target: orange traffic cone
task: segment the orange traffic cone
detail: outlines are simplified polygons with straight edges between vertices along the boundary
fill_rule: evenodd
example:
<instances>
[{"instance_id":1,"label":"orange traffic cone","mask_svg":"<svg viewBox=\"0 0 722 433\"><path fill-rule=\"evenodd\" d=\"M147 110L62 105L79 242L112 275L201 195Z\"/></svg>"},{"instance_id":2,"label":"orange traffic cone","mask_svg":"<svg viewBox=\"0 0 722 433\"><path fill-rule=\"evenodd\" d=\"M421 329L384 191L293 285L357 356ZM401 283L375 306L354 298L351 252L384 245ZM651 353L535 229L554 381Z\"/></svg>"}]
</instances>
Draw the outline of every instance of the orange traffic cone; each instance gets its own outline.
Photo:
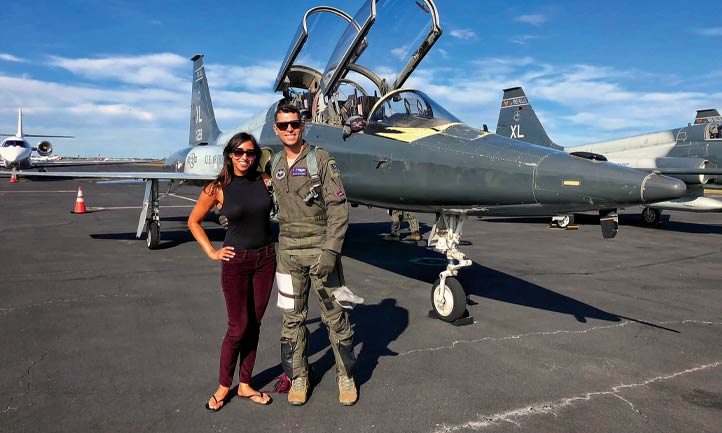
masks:
<instances>
[{"instance_id":1,"label":"orange traffic cone","mask_svg":"<svg viewBox=\"0 0 722 433\"><path fill-rule=\"evenodd\" d=\"M76 202L74 211L72 213L78 214L87 213L83 195L82 188L79 186L77 194Z\"/></svg>"},{"instance_id":2,"label":"orange traffic cone","mask_svg":"<svg viewBox=\"0 0 722 433\"><path fill-rule=\"evenodd\" d=\"M17 178L15 173L13 172L11 175L10 179L10 183L17 183Z\"/></svg>"}]
</instances>

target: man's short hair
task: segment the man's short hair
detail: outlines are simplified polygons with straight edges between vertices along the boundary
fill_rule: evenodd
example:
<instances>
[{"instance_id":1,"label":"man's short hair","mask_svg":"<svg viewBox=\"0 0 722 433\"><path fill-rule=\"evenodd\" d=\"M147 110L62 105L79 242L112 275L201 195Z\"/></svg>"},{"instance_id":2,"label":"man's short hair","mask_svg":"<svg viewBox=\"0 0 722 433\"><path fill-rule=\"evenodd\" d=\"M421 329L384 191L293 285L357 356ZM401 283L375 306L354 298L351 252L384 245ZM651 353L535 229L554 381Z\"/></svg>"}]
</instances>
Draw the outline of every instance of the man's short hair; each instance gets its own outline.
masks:
<instances>
[{"instance_id":1,"label":"man's short hair","mask_svg":"<svg viewBox=\"0 0 722 433\"><path fill-rule=\"evenodd\" d=\"M279 113L293 113L297 115L298 115L299 120L302 120L300 110L296 107L294 105L283 103L285 104L279 104L275 112L274 118L275 116L276 118Z\"/></svg>"}]
</instances>

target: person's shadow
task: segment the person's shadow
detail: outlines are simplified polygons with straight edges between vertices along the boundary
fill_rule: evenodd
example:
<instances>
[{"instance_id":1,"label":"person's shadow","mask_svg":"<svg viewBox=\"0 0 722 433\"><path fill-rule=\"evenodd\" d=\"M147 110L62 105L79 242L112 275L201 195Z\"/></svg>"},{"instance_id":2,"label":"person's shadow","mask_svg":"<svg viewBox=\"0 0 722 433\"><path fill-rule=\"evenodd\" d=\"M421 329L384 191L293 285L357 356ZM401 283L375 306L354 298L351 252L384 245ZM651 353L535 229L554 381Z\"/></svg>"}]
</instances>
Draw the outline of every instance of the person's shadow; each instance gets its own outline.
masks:
<instances>
[{"instance_id":1,"label":"person's shadow","mask_svg":"<svg viewBox=\"0 0 722 433\"><path fill-rule=\"evenodd\" d=\"M388 347L390 343L396 340L407 327L409 322L409 314L407 309L398 306L395 299L387 298L376 304L358 304L349 314L349 318L354 330L354 346L357 357L356 371L354 376L358 387L371 378L381 356L394 356L398 355ZM335 365L334 355L329 343L328 332L326 326L320 322L320 318L312 318L306 321L306 325L318 323L317 327L309 333L308 342L308 357L312 358L316 354L323 352L322 356L310 364L310 377L312 384L317 384L322 380L326 373L334 369ZM253 383L262 389L283 373L280 363L254 376Z\"/></svg>"},{"instance_id":2,"label":"person's shadow","mask_svg":"<svg viewBox=\"0 0 722 433\"><path fill-rule=\"evenodd\" d=\"M390 349L389 345L403 333L409 324L409 314L408 310L397 305L396 299L386 298L376 305L356 305L350 319L354 326L356 347L360 346L357 357L357 369L355 378L358 385L365 383L370 379L379 362L379 358L385 356L397 356L398 353Z\"/></svg>"}]
</instances>

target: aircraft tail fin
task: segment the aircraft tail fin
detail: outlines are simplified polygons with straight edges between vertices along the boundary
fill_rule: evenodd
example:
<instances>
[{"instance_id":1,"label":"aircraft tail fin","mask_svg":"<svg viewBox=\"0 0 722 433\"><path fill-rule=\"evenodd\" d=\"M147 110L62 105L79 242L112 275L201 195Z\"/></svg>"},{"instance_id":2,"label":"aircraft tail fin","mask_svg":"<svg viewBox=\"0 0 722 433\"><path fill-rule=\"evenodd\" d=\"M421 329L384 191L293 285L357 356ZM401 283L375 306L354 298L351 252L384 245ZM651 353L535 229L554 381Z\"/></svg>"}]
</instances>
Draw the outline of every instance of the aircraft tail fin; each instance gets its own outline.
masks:
<instances>
[{"instance_id":1,"label":"aircraft tail fin","mask_svg":"<svg viewBox=\"0 0 722 433\"><path fill-rule=\"evenodd\" d=\"M534 111L521 86L505 89L501 105L497 127L496 134L532 144L561 150L563 148L556 144L550 139Z\"/></svg>"},{"instance_id":2,"label":"aircraft tail fin","mask_svg":"<svg viewBox=\"0 0 722 433\"><path fill-rule=\"evenodd\" d=\"M199 54L190 59L193 61L193 77L191 107L189 138L189 146L213 144L217 138L221 133L216 122L203 61L204 56Z\"/></svg>"},{"instance_id":3,"label":"aircraft tail fin","mask_svg":"<svg viewBox=\"0 0 722 433\"><path fill-rule=\"evenodd\" d=\"M722 121L722 117L719 112L715 109L701 109L703 110L698 110L695 119L694 124L717 122Z\"/></svg>"},{"instance_id":4,"label":"aircraft tail fin","mask_svg":"<svg viewBox=\"0 0 722 433\"><path fill-rule=\"evenodd\" d=\"M16 136L19 137L23 137L22 118L22 107L18 108L18 127Z\"/></svg>"}]
</instances>

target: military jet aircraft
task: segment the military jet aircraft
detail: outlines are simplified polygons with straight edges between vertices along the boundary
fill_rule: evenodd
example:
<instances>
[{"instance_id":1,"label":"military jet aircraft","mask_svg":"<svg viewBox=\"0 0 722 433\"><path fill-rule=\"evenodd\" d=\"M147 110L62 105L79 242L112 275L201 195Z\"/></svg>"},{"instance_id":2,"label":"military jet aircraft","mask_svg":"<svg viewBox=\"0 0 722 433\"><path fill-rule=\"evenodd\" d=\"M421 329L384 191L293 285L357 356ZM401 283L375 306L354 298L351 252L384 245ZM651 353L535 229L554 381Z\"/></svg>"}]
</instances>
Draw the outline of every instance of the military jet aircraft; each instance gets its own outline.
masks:
<instances>
[{"instance_id":1,"label":"military jet aircraft","mask_svg":"<svg viewBox=\"0 0 722 433\"><path fill-rule=\"evenodd\" d=\"M722 122L722 117L716 109L705 109L701 110L698 110L693 124L709 123L718 122Z\"/></svg>"},{"instance_id":2,"label":"military jet aircraft","mask_svg":"<svg viewBox=\"0 0 722 433\"><path fill-rule=\"evenodd\" d=\"M238 131L250 131L264 148L282 152L282 144L273 131L278 102L296 104L305 122L304 139L331 152L340 167L349 201L353 206L366 205L437 214L428 245L445 254L449 264L432 286L431 303L438 317L449 322L458 319L465 313L465 292L456 277L461 268L472 264L459 249L463 224L467 215L541 215L592 210L600 212L603 237L613 237L617 231L616 208L672 199L685 193L684 182L513 140L465 125L422 91L402 86L442 33L436 6L432 0L407 0L391 2L368 0L353 17L338 9L323 6L312 8L305 14L273 86L282 95L277 103L232 131L221 133L215 120L202 55L194 55L189 146L166 158L166 167L174 173L66 173L70 176L146 179L146 190L137 235L146 227L148 248L156 247L160 238L158 179L202 183L214 178L221 168L223 145Z\"/></svg>"},{"instance_id":3,"label":"military jet aircraft","mask_svg":"<svg viewBox=\"0 0 722 433\"><path fill-rule=\"evenodd\" d=\"M722 119L716 120L718 113L714 110L699 110L695 123L681 128L585 145L569 147L561 147L550 139L536 115L528 98L520 86L504 90L496 133L500 135L550 148L563 150L575 155L613 162L625 166L672 176L683 180L688 186L687 193L682 197L652 204L646 204L642 212L642 221L647 224L658 224L663 209L697 212L722 212L722 202L709 197L704 197L704 185L714 181L722 174L722 125Z\"/></svg>"}]
</instances>

